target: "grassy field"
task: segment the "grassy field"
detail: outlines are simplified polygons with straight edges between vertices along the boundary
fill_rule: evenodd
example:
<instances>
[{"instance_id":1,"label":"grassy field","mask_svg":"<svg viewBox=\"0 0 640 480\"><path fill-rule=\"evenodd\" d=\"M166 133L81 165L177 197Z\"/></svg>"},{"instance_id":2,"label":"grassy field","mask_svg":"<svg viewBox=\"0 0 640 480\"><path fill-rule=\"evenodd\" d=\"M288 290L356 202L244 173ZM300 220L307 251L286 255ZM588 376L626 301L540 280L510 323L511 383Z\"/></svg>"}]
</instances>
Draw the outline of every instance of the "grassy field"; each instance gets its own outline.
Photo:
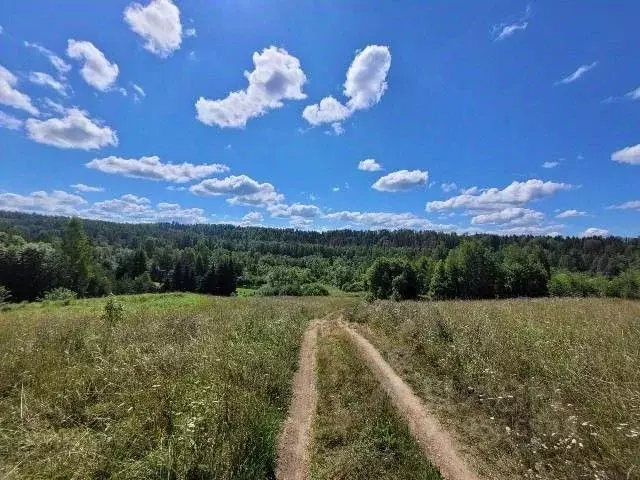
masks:
<instances>
[{"instance_id":1,"label":"grassy field","mask_svg":"<svg viewBox=\"0 0 640 480\"><path fill-rule=\"evenodd\" d=\"M441 478L437 471L431 467L410 435L407 427L397 414L389 399L355 351L354 347L344 336L343 331L325 326L325 331L319 340L318 374L319 401L315 426L315 441L312 456L312 478L319 480L328 479L363 480L374 479L436 480Z\"/></svg>"},{"instance_id":2,"label":"grassy field","mask_svg":"<svg viewBox=\"0 0 640 480\"><path fill-rule=\"evenodd\" d=\"M478 459L485 459L484 473L510 478L575 478L640 479L640 302L596 299L539 299L529 300L419 303L415 302L361 304L348 312L348 319L360 323L360 329L378 348L401 376L411 384L416 392L434 406L439 416Z\"/></svg>"},{"instance_id":3,"label":"grassy field","mask_svg":"<svg viewBox=\"0 0 640 480\"><path fill-rule=\"evenodd\" d=\"M101 318L105 299L20 305L0 314L0 477L4 479L66 478L165 479L180 478L253 479L273 477L275 440L288 408L292 377L296 367L299 343L308 320L345 307L349 299L329 298L218 298L188 294L119 297L124 307L123 319L113 325Z\"/></svg>"}]
</instances>

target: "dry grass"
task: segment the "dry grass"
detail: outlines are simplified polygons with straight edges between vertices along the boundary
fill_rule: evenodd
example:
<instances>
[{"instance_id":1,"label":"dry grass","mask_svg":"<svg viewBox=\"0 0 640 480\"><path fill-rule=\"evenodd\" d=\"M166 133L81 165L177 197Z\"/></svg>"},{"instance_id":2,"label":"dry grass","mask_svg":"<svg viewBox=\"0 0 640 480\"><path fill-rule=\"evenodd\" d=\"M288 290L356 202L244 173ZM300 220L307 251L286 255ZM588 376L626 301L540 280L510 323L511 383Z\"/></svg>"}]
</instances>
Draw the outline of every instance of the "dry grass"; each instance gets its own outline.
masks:
<instances>
[{"instance_id":1,"label":"dry grass","mask_svg":"<svg viewBox=\"0 0 640 480\"><path fill-rule=\"evenodd\" d=\"M484 472L502 477L631 479L640 477L640 302L597 299L541 299L529 300L416 303L377 302L352 309L348 317L363 324L361 329L383 353L390 363L413 387L415 391L436 406L439 414L459 435L461 442L492 466Z\"/></svg>"},{"instance_id":2,"label":"dry grass","mask_svg":"<svg viewBox=\"0 0 640 480\"><path fill-rule=\"evenodd\" d=\"M325 331L319 340L318 377L319 400L315 425L315 438L312 455L312 479L337 479L361 480L377 479L434 480L442 478L423 456L416 442L412 439L405 423L397 414L391 402L341 330L325 325Z\"/></svg>"},{"instance_id":3,"label":"dry grass","mask_svg":"<svg viewBox=\"0 0 640 480\"><path fill-rule=\"evenodd\" d=\"M21 306L0 314L0 477L8 479L64 478L169 479L176 478L199 479L252 479L273 478L276 436L286 415L301 336L309 320L343 307L349 300L332 298L314 299L217 298L189 295L146 295L120 298L124 305L124 319L112 327L100 318L105 300L76 301L66 306L60 303Z\"/></svg>"}]
</instances>

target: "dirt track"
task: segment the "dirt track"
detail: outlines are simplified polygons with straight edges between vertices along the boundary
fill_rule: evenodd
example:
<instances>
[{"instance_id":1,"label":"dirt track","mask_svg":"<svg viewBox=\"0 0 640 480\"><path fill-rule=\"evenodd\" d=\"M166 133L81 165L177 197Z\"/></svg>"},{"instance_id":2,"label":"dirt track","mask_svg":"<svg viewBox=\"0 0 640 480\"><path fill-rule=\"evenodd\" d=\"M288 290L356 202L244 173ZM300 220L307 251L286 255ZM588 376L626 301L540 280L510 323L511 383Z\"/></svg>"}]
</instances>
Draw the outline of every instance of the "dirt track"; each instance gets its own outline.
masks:
<instances>
[{"instance_id":1,"label":"dirt track","mask_svg":"<svg viewBox=\"0 0 640 480\"><path fill-rule=\"evenodd\" d=\"M276 480L306 480L309 476L309 450L310 434L314 415L316 410L317 394L315 378L316 372L318 322L313 322L305 333L300 351L298 368L293 383L293 396L286 421L278 440Z\"/></svg>"},{"instance_id":2,"label":"dirt track","mask_svg":"<svg viewBox=\"0 0 640 480\"><path fill-rule=\"evenodd\" d=\"M431 463L439 469L443 477L449 480L471 480L479 478L468 467L459 454L452 439L440 425L436 418L429 414L420 399L414 394L410 388L391 368L372 344L346 324L342 323L342 326L356 346L361 355L408 424L410 431Z\"/></svg>"}]
</instances>

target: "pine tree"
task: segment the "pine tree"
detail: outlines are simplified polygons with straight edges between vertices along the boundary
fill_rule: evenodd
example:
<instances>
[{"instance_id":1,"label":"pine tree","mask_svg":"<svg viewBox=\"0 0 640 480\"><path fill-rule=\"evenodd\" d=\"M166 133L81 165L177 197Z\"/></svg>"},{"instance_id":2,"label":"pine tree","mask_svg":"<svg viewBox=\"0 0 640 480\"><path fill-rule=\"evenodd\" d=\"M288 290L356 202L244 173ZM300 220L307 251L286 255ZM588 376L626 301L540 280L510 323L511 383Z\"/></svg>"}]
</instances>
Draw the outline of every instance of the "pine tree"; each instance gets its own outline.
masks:
<instances>
[{"instance_id":1,"label":"pine tree","mask_svg":"<svg viewBox=\"0 0 640 480\"><path fill-rule=\"evenodd\" d=\"M82 222L77 218L73 218L69 223L63 235L62 242L62 248L68 287L80 296L85 296L90 278L93 253L91 245L83 230Z\"/></svg>"}]
</instances>

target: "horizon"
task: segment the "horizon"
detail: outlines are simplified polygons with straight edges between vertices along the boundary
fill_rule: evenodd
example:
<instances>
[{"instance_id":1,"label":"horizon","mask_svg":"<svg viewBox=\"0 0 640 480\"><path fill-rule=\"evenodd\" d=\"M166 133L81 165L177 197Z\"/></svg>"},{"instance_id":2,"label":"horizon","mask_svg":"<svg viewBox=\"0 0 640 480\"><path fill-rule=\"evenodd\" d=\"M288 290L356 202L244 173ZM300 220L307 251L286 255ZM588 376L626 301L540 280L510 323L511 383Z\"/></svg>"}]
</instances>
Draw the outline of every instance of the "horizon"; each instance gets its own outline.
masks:
<instances>
[{"instance_id":1,"label":"horizon","mask_svg":"<svg viewBox=\"0 0 640 480\"><path fill-rule=\"evenodd\" d=\"M29 0L0 4L0 162L0 210L125 223L213 224L317 231L362 230L407 230L470 234L638 238L640 201L636 185L640 168L640 66L636 60L640 32L634 25L640 6L632 0L585 7L580 2L491 2L470 5L397 3L364 10L352 2L331 5L229 2L202 5L166 0L47 4Z\"/></svg>"}]
</instances>

